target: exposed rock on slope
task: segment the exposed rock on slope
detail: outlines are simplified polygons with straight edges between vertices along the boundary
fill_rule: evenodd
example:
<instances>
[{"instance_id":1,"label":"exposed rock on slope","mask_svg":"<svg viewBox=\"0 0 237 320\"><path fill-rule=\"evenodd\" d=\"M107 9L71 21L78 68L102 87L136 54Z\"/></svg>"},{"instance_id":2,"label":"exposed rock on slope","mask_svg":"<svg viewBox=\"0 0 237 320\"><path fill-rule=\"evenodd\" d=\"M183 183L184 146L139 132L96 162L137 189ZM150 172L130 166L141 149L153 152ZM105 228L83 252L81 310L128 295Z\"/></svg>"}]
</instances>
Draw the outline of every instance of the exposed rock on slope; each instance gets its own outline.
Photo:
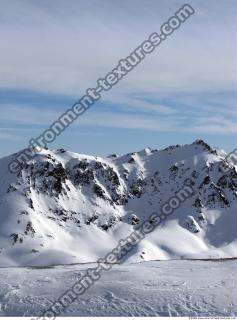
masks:
<instances>
[{"instance_id":1,"label":"exposed rock on slope","mask_svg":"<svg viewBox=\"0 0 237 320\"><path fill-rule=\"evenodd\" d=\"M237 255L237 234L236 230L237 216L237 172L236 167L227 163L223 152L213 150L201 139L190 145L169 147L160 151L148 149L122 156L114 155L104 158L75 154L62 149L54 151L44 150L23 166L18 175L9 173L7 167L13 156L0 159L0 176L1 180L0 191L0 265L38 265L95 261L115 246L118 240L126 236L153 212L159 212L160 206L180 189L188 179L192 179L194 195L186 201L163 223L150 234L129 254L128 261L189 257L204 258L232 257ZM221 162L229 167L229 172L223 173L220 168Z\"/></svg>"}]
</instances>

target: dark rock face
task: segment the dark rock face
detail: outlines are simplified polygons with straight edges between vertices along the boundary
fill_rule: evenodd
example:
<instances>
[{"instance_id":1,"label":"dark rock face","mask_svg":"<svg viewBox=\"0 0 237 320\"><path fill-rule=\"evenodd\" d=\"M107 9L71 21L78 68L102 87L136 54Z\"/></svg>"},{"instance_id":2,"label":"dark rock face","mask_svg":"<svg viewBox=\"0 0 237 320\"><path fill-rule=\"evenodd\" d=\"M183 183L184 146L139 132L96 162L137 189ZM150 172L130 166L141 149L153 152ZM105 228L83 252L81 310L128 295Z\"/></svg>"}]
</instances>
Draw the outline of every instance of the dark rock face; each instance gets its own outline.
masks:
<instances>
[{"instance_id":1,"label":"dark rock face","mask_svg":"<svg viewBox=\"0 0 237 320\"><path fill-rule=\"evenodd\" d=\"M144 187L146 183L145 182L143 179L139 178L135 181L134 180L130 188L130 191L132 195L138 198L140 198L144 191Z\"/></svg>"},{"instance_id":2,"label":"dark rock face","mask_svg":"<svg viewBox=\"0 0 237 320\"><path fill-rule=\"evenodd\" d=\"M200 232L200 227L199 225L195 220L193 216L188 216L183 223L183 226L188 230L193 233L197 233Z\"/></svg>"},{"instance_id":3,"label":"dark rock face","mask_svg":"<svg viewBox=\"0 0 237 320\"><path fill-rule=\"evenodd\" d=\"M100 185L94 184L94 192L97 196L101 198L106 199L105 195L105 191L99 186Z\"/></svg>"},{"instance_id":4,"label":"dark rock face","mask_svg":"<svg viewBox=\"0 0 237 320\"><path fill-rule=\"evenodd\" d=\"M198 140L197 140L194 142L195 144L203 146L206 150L210 151L211 149L209 145L202 140L200 139Z\"/></svg>"},{"instance_id":5,"label":"dark rock face","mask_svg":"<svg viewBox=\"0 0 237 320\"><path fill-rule=\"evenodd\" d=\"M203 207L203 204L202 206L201 201L199 197L197 198L196 199L194 205L197 209L199 209Z\"/></svg>"},{"instance_id":6,"label":"dark rock face","mask_svg":"<svg viewBox=\"0 0 237 320\"><path fill-rule=\"evenodd\" d=\"M131 224L134 225L136 225L140 223L140 218L138 217L136 216L138 215L132 214L130 220L131 220Z\"/></svg>"}]
</instances>

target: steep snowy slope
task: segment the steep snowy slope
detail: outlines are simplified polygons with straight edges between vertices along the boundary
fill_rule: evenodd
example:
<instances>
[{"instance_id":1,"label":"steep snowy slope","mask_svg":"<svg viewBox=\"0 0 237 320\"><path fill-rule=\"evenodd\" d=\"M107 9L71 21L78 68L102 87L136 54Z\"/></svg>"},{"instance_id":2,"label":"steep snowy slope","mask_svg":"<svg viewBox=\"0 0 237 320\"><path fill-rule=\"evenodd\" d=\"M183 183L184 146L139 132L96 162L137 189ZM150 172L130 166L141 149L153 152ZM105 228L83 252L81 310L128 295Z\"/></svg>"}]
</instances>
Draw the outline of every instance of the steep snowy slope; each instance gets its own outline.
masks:
<instances>
[{"instance_id":1,"label":"steep snowy slope","mask_svg":"<svg viewBox=\"0 0 237 320\"><path fill-rule=\"evenodd\" d=\"M147 149L142 151L121 156L112 155L104 158L75 154L61 149L56 151L44 150L36 155L34 159L23 165L19 174L13 174L8 171L8 164L16 155L0 159L0 266L17 265L43 265L65 263L92 262L103 256L117 245L118 241L128 235L154 212L159 212L161 205L176 193L190 178L194 194L183 202L164 222L142 240L126 258L127 263L144 260L180 258L184 257L201 258L237 257L237 167L227 163L223 152L213 150L201 139L190 145L174 146L159 151ZM225 174L219 167L223 163L230 168Z\"/></svg>"}]
</instances>

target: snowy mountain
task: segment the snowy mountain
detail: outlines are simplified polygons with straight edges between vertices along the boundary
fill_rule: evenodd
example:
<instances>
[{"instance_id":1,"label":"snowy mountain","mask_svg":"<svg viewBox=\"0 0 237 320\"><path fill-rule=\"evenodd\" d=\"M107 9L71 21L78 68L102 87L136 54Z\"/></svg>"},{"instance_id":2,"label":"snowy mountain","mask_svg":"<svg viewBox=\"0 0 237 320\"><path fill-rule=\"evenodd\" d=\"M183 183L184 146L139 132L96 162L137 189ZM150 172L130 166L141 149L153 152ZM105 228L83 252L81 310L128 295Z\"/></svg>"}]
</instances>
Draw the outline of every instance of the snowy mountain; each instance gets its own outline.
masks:
<instances>
[{"instance_id":1,"label":"snowy mountain","mask_svg":"<svg viewBox=\"0 0 237 320\"><path fill-rule=\"evenodd\" d=\"M21 171L17 174L13 174L8 171L8 165L18 154L0 159L0 266L44 265L85 262L94 262L115 247L120 239L127 236L154 212L159 212L161 205L176 193L187 181L191 181L194 192L192 196L184 201L165 221L143 239L125 258L125 262L137 262L145 260L191 258L218 258L237 257L237 167L229 163L223 151L215 150L199 139L190 145L168 147L162 151L147 149L121 156L113 155L105 158L76 154L62 149L53 151L45 149L37 154L33 159L22 165ZM220 166L224 164L229 169L223 172Z\"/></svg>"}]
</instances>

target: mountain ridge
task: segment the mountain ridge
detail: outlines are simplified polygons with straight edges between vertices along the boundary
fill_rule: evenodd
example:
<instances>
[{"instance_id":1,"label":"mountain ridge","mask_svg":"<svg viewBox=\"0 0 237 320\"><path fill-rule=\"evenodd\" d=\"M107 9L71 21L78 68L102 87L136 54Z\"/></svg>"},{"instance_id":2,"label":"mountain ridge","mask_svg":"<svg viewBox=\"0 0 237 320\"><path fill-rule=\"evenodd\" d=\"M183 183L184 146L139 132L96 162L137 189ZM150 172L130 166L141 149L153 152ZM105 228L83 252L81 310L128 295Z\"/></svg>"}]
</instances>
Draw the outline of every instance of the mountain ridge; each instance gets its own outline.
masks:
<instances>
[{"instance_id":1,"label":"mountain ridge","mask_svg":"<svg viewBox=\"0 0 237 320\"><path fill-rule=\"evenodd\" d=\"M6 170L8 165L19 153L0 159L0 175L1 179L0 192L0 266L13 265L41 265L94 262L115 247L119 240L127 236L145 220L151 213L159 211L162 204L178 191L188 179L192 181L195 194L184 202L180 207L159 226L136 246L125 260L125 262L137 262L147 260L182 258L228 258L237 257L237 233L234 227L237 221L237 167L229 163L224 152L213 149L202 140L197 140L189 145L174 145L161 150L153 150L149 148L119 156L115 154L106 157L90 156L69 152L63 149L53 150L44 149L22 166L18 174L13 174ZM230 168L226 173L221 170L222 165Z\"/></svg>"}]
</instances>

